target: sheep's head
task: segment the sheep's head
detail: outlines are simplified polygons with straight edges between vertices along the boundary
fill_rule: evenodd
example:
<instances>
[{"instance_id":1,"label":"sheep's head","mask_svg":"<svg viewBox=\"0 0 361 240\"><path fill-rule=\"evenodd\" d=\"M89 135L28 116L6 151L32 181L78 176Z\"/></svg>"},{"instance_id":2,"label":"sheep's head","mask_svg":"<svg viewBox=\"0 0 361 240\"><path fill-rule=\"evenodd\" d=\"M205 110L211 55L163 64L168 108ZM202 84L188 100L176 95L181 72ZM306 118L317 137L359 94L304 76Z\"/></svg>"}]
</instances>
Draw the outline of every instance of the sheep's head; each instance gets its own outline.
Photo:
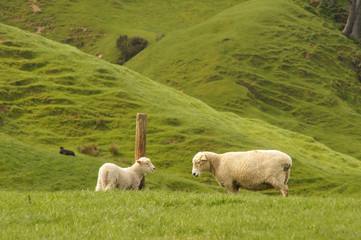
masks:
<instances>
[{"instance_id":1,"label":"sheep's head","mask_svg":"<svg viewBox=\"0 0 361 240\"><path fill-rule=\"evenodd\" d=\"M145 173L150 173L154 172L155 168L153 164L152 164L150 159L145 157L142 157L137 160L136 159L136 163L140 164L144 170Z\"/></svg>"},{"instance_id":2,"label":"sheep's head","mask_svg":"<svg viewBox=\"0 0 361 240\"><path fill-rule=\"evenodd\" d=\"M204 152L199 152L194 156L192 161L193 163L193 167L192 172L193 176L198 177L199 177L202 172L205 171L209 171L210 169L210 164L207 158L207 154Z\"/></svg>"}]
</instances>

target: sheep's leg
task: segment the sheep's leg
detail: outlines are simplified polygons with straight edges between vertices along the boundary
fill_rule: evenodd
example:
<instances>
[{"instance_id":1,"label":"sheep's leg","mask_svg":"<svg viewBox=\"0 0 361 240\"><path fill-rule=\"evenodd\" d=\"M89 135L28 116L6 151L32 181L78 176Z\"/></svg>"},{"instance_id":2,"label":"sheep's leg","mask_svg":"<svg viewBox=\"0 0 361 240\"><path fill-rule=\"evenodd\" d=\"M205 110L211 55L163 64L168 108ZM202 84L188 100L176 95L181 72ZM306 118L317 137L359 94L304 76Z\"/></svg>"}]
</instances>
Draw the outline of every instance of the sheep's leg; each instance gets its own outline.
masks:
<instances>
[{"instance_id":1,"label":"sheep's leg","mask_svg":"<svg viewBox=\"0 0 361 240\"><path fill-rule=\"evenodd\" d=\"M282 196L284 197L288 197L289 190L288 189L287 181L289 180L290 172L290 168L288 167L283 170L285 171L278 172L280 173L276 175L267 182L268 184L272 185L275 189L279 190Z\"/></svg>"},{"instance_id":2,"label":"sheep's leg","mask_svg":"<svg viewBox=\"0 0 361 240\"><path fill-rule=\"evenodd\" d=\"M112 182L111 182L107 184L104 190L107 191L108 190L112 190L116 188L116 184Z\"/></svg>"},{"instance_id":3,"label":"sheep's leg","mask_svg":"<svg viewBox=\"0 0 361 240\"><path fill-rule=\"evenodd\" d=\"M104 191L111 190L112 190L116 187L114 186L113 186L110 184L106 186L104 190Z\"/></svg>"},{"instance_id":4,"label":"sheep's leg","mask_svg":"<svg viewBox=\"0 0 361 240\"><path fill-rule=\"evenodd\" d=\"M223 185L227 188L227 189L229 193L231 193L236 194L238 191L240 186L234 181L231 183Z\"/></svg>"},{"instance_id":5,"label":"sheep's leg","mask_svg":"<svg viewBox=\"0 0 361 240\"><path fill-rule=\"evenodd\" d=\"M95 191L100 191L101 189L101 183L98 181L97 185L95 189Z\"/></svg>"},{"instance_id":6,"label":"sheep's leg","mask_svg":"<svg viewBox=\"0 0 361 240\"><path fill-rule=\"evenodd\" d=\"M275 189L279 190L281 194L283 197L287 197L288 195L288 185L283 183L284 179L283 181L278 181L270 183L268 184L271 184Z\"/></svg>"},{"instance_id":7,"label":"sheep's leg","mask_svg":"<svg viewBox=\"0 0 361 240\"><path fill-rule=\"evenodd\" d=\"M290 167L286 168L285 167L285 172L286 174L284 182L284 184L288 184L287 183L290 177Z\"/></svg>"},{"instance_id":8,"label":"sheep's leg","mask_svg":"<svg viewBox=\"0 0 361 240\"><path fill-rule=\"evenodd\" d=\"M284 187L280 189L281 195L284 197L288 197L289 189L288 191L288 187L286 184Z\"/></svg>"},{"instance_id":9,"label":"sheep's leg","mask_svg":"<svg viewBox=\"0 0 361 240\"><path fill-rule=\"evenodd\" d=\"M274 189L279 190L282 196L284 197L288 197L288 191L289 193L288 186L288 185L283 183L283 182L279 183L267 183L270 184L272 186L273 186Z\"/></svg>"},{"instance_id":10,"label":"sheep's leg","mask_svg":"<svg viewBox=\"0 0 361 240\"><path fill-rule=\"evenodd\" d=\"M238 189L237 189L232 186L228 187L226 186L227 189L229 193L236 194L238 191Z\"/></svg>"},{"instance_id":11,"label":"sheep's leg","mask_svg":"<svg viewBox=\"0 0 361 240\"><path fill-rule=\"evenodd\" d=\"M281 185L280 191L283 197L288 197L288 194L289 192L287 183L290 177L290 168L291 166L289 165L284 168L285 176L281 176L281 181L283 177L284 181L282 187Z\"/></svg>"},{"instance_id":12,"label":"sheep's leg","mask_svg":"<svg viewBox=\"0 0 361 240\"><path fill-rule=\"evenodd\" d=\"M99 175L97 182L97 184L95 190L95 191L99 191L104 190L104 186L105 187L103 183L103 181L101 175Z\"/></svg>"}]
</instances>

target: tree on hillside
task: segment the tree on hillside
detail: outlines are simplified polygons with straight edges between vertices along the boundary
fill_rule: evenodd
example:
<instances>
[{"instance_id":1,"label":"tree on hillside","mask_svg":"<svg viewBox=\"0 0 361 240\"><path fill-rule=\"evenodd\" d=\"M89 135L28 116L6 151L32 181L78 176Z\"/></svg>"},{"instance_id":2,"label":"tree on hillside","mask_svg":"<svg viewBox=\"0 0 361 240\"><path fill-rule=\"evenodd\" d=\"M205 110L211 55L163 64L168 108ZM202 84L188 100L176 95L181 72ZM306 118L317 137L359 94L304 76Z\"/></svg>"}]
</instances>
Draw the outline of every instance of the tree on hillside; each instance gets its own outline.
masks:
<instances>
[{"instance_id":1,"label":"tree on hillside","mask_svg":"<svg viewBox=\"0 0 361 240\"><path fill-rule=\"evenodd\" d=\"M120 35L120 37L116 40L116 44L117 48L121 51L121 57L120 57L118 62L123 63L127 61L145 48L146 48L148 44L147 40L141 37L134 36L129 39L127 35Z\"/></svg>"},{"instance_id":2,"label":"tree on hillside","mask_svg":"<svg viewBox=\"0 0 361 240\"><path fill-rule=\"evenodd\" d=\"M361 0L350 0L350 5L348 17L346 24L342 32L346 37L351 37L358 41L360 41L361 21Z\"/></svg>"}]
</instances>

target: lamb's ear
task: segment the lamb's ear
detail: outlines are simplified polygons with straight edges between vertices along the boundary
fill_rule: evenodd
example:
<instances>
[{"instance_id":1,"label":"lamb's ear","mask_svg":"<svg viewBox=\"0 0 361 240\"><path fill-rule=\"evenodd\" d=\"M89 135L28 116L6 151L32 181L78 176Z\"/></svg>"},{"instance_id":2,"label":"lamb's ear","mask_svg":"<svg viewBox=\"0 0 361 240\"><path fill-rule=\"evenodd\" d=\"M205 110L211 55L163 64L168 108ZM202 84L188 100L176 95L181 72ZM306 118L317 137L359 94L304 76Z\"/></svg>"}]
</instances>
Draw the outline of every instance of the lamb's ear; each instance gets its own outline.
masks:
<instances>
[{"instance_id":1,"label":"lamb's ear","mask_svg":"<svg viewBox=\"0 0 361 240\"><path fill-rule=\"evenodd\" d=\"M143 163L142 162L142 161L138 159L138 160L135 161L139 164Z\"/></svg>"},{"instance_id":2,"label":"lamb's ear","mask_svg":"<svg viewBox=\"0 0 361 240\"><path fill-rule=\"evenodd\" d=\"M205 155L204 154L201 158L202 161L207 161L207 159Z\"/></svg>"}]
</instances>

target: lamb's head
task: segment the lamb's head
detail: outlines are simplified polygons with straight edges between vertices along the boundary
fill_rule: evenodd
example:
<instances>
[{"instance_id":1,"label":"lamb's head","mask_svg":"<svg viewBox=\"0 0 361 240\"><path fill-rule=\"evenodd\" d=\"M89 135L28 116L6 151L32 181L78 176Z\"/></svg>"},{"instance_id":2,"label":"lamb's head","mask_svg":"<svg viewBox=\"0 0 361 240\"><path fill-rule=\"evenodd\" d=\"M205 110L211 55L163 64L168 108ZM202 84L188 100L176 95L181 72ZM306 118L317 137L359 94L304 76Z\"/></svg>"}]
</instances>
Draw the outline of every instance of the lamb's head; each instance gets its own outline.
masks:
<instances>
[{"instance_id":1,"label":"lamb's head","mask_svg":"<svg viewBox=\"0 0 361 240\"><path fill-rule=\"evenodd\" d=\"M204 171L209 171L210 169L210 164L207 158L207 154L204 152L198 152L193 158L192 163L193 161L193 165L192 174L196 177L200 176L200 174Z\"/></svg>"},{"instance_id":2,"label":"lamb's head","mask_svg":"<svg viewBox=\"0 0 361 240\"><path fill-rule=\"evenodd\" d=\"M152 164L150 159L145 157L142 157L137 160L136 159L136 163L140 164L142 168L143 168L145 173L150 173L154 172L155 168L153 164Z\"/></svg>"}]
</instances>

